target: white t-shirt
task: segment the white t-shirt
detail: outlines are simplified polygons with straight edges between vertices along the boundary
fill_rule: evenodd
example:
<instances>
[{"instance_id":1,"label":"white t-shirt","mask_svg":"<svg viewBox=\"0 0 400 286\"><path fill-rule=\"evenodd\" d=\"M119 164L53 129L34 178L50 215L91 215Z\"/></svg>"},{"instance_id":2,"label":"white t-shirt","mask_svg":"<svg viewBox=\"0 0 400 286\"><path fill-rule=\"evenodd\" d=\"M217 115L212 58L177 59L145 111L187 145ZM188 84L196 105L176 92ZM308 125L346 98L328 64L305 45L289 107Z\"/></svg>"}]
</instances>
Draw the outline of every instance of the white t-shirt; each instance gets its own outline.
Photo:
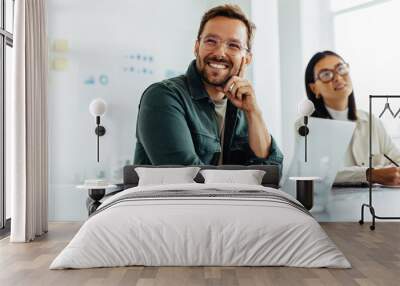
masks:
<instances>
[{"instance_id":1,"label":"white t-shirt","mask_svg":"<svg viewBox=\"0 0 400 286\"><path fill-rule=\"evenodd\" d=\"M332 117L332 118L336 120L349 121L348 116L348 108L347 108L344 110L336 110L331 108L327 106L325 106L329 113Z\"/></svg>"},{"instance_id":2,"label":"white t-shirt","mask_svg":"<svg viewBox=\"0 0 400 286\"><path fill-rule=\"evenodd\" d=\"M224 131L225 119L226 110L227 106L227 99L225 98L220 101L216 102L214 102L217 121L221 147L221 153L218 161L218 165L222 165L223 153Z\"/></svg>"}]
</instances>

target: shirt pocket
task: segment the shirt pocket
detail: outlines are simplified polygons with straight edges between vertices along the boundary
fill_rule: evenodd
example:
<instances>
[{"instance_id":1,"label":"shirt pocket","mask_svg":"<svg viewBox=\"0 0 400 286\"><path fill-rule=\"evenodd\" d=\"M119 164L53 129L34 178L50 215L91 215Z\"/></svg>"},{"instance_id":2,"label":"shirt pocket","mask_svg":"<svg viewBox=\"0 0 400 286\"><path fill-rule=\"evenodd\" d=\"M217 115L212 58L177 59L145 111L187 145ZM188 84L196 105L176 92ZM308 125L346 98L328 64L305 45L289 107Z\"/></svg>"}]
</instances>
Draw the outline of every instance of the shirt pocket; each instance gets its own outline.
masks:
<instances>
[{"instance_id":1,"label":"shirt pocket","mask_svg":"<svg viewBox=\"0 0 400 286\"><path fill-rule=\"evenodd\" d=\"M221 152L221 148L219 138L211 134L204 133L198 132L193 132L193 141L195 149L196 152L203 162L207 163L211 162L213 157L215 153L220 152Z\"/></svg>"}]
</instances>

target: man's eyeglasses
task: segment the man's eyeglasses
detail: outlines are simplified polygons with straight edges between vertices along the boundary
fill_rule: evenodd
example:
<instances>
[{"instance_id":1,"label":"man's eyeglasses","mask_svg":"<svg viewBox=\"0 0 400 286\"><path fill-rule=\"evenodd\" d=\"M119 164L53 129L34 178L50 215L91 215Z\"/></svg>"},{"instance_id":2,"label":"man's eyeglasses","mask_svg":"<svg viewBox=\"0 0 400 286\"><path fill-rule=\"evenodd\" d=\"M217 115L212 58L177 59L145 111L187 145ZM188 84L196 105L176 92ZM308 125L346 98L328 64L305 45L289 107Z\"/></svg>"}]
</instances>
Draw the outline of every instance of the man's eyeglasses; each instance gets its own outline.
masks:
<instances>
[{"instance_id":1,"label":"man's eyeglasses","mask_svg":"<svg viewBox=\"0 0 400 286\"><path fill-rule=\"evenodd\" d=\"M204 48L207 50L211 51L222 45L220 44L224 44L225 49L226 53L235 56L239 54L244 50L248 52L249 52L249 49L239 42L230 40L224 41L217 37L213 36L208 36L204 37L200 37L199 40L201 44L203 44Z\"/></svg>"},{"instance_id":2,"label":"man's eyeglasses","mask_svg":"<svg viewBox=\"0 0 400 286\"><path fill-rule=\"evenodd\" d=\"M317 75L314 79L316 82L318 79L320 80L324 83L326 83L331 82L334 78L336 73L337 74L341 76L345 76L349 74L349 64L345 63L340 63L334 68L336 69L322 69Z\"/></svg>"}]
</instances>

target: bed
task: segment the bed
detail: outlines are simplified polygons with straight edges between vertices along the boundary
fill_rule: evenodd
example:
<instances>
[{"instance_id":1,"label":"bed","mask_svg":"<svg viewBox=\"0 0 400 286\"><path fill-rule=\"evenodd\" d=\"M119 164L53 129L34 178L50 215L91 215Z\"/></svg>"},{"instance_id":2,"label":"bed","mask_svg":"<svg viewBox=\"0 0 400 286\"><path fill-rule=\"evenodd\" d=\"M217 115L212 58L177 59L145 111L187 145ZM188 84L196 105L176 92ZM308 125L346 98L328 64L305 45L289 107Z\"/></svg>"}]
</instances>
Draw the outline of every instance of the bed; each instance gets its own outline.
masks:
<instances>
[{"instance_id":1,"label":"bed","mask_svg":"<svg viewBox=\"0 0 400 286\"><path fill-rule=\"evenodd\" d=\"M112 267L136 265L153 266L277 266L351 268L350 264L343 254L330 239L310 213L297 201L291 196L276 188L279 181L279 169L275 166L254 166L248 167L224 166L225 169L252 168L267 170L260 185L251 185L232 183L201 183L201 176L197 176L194 183L142 186L137 185L138 178L133 165L124 168L124 183L126 189L104 200L96 212L91 215L71 241L50 265L50 269Z\"/></svg>"}]
</instances>

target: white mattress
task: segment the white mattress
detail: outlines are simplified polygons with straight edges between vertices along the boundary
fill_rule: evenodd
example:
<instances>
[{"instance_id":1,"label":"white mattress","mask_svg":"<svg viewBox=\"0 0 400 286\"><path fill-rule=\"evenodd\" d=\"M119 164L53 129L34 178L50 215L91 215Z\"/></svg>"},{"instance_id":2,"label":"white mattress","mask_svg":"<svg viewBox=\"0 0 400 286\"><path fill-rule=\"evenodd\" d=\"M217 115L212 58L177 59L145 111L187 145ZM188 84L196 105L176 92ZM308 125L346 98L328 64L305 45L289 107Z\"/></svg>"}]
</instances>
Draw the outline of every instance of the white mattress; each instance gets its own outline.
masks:
<instances>
[{"instance_id":1,"label":"white mattress","mask_svg":"<svg viewBox=\"0 0 400 286\"><path fill-rule=\"evenodd\" d=\"M136 192L176 190L206 191L211 188L221 191L228 190L262 190L297 201L282 191L260 186L224 184L181 184L176 185L136 187L124 191L106 200L100 207L101 211L88 219L72 240L51 264L50 269L104 267L136 265L157 266L279 266L349 268L350 264L313 217L293 206L278 201L255 198L215 197L194 197L154 198L122 201L115 203L120 198Z\"/></svg>"}]
</instances>

